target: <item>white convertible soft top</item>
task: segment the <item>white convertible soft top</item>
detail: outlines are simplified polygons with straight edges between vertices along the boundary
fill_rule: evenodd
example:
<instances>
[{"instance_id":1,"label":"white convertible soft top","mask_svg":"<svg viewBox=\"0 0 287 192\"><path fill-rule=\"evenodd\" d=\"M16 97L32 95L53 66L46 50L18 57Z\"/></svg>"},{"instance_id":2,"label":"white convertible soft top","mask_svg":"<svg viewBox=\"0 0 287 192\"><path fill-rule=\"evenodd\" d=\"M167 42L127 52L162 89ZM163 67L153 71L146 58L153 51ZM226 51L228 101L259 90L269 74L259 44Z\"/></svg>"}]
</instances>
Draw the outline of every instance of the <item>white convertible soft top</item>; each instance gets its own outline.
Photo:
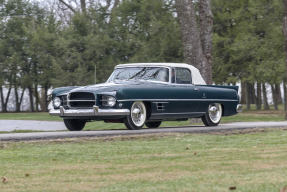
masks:
<instances>
[{"instance_id":1,"label":"white convertible soft top","mask_svg":"<svg viewBox=\"0 0 287 192\"><path fill-rule=\"evenodd\" d=\"M133 63L129 64L120 64L115 67L116 68L128 67L145 66L157 66L172 67L187 68L191 71L192 75L192 80L193 84L198 85L206 85L206 84L200 73L198 69L191 65L182 63Z\"/></svg>"}]
</instances>

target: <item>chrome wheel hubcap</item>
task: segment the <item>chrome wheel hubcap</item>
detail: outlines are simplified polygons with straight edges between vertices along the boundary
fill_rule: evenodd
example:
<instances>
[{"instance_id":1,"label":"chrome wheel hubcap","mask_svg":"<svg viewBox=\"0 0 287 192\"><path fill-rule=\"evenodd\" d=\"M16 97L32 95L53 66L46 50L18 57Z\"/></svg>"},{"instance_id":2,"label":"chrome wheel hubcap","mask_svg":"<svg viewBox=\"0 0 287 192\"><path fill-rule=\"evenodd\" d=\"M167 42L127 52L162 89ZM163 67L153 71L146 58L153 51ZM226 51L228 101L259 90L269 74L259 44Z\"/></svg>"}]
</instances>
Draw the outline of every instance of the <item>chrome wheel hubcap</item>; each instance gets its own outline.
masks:
<instances>
[{"instance_id":1,"label":"chrome wheel hubcap","mask_svg":"<svg viewBox=\"0 0 287 192\"><path fill-rule=\"evenodd\" d=\"M210 104L208 110L209 115L210 119L213 123L218 123L220 121L222 113L222 109L221 104L217 103L212 103L214 104Z\"/></svg>"},{"instance_id":2,"label":"chrome wheel hubcap","mask_svg":"<svg viewBox=\"0 0 287 192\"><path fill-rule=\"evenodd\" d=\"M132 107L131 117L134 124L138 126L142 126L144 124L145 120L145 116L146 112L144 107L143 105L145 104L138 102L136 103L134 103Z\"/></svg>"}]
</instances>

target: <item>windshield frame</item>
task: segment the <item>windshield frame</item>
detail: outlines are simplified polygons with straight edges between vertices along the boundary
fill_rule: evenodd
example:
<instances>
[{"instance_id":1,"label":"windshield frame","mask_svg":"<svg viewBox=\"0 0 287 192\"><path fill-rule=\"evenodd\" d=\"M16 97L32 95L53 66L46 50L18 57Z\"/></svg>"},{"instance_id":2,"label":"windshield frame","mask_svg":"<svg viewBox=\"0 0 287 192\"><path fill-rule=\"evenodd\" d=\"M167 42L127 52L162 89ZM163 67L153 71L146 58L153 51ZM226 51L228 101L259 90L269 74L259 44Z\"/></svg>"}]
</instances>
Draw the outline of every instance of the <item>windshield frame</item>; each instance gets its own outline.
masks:
<instances>
[{"instance_id":1,"label":"windshield frame","mask_svg":"<svg viewBox=\"0 0 287 192\"><path fill-rule=\"evenodd\" d=\"M141 80L143 81L157 83L167 84L171 84L171 67L163 66L153 66L145 65L142 65L138 66L132 66L120 67L116 67L113 72L110 76L106 82L114 82L114 80L110 80L116 69L134 68L141 68L145 67L156 68L163 68L168 69L168 73L169 77L168 78L168 82L161 81L145 80ZM127 80L115 80L118 81L129 81Z\"/></svg>"}]
</instances>

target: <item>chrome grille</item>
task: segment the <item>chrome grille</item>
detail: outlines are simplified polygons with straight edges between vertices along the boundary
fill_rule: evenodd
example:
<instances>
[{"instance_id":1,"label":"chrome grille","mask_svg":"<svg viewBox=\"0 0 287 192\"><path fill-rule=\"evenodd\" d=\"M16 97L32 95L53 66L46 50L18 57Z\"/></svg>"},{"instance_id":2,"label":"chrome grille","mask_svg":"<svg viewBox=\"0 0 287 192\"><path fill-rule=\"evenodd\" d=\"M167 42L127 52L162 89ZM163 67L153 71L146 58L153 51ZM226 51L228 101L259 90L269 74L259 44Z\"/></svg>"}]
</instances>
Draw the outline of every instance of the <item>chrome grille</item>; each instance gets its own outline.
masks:
<instances>
[{"instance_id":1,"label":"chrome grille","mask_svg":"<svg viewBox=\"0 0 287 192\"><path fill-rule=\"evenodd\" d=\"M103 106L108 106L107 98L109 97L105 96L102 96L102 97L101 101Z\"/></svg>"},{"instance_id":2,"label":"chrome grille","mask_svg":"<svg viewBox=\"0 0 287 192\"><path fill-rule=\"evenodd\" d=\"M63 106L67 106L67 96L66 95L61 97L63 104Z\"/></svg>"},{"instance_id":3,"label":"chrome grille","mask_svg":"<svg viewBox=\"0 0 287 192\"><path fill-rule=\"evenodd\" d=\"M68 106L72 108L92 108L96 103L95 95L93 93L87 92L73 92L68 95Z\"/></svg>"}]
</instances>

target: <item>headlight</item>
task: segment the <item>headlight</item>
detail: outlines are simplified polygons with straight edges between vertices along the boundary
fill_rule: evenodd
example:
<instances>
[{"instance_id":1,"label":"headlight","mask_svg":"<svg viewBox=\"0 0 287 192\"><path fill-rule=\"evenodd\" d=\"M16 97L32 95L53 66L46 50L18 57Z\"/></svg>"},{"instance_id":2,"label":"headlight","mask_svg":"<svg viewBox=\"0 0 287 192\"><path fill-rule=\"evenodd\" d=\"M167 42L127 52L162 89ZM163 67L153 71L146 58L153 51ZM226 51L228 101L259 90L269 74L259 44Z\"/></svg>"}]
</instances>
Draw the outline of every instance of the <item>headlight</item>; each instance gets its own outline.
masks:
<instances>
[{"instance_id":1,"label":"headlight","mask_svg":"<svg viewBox=\"0 0 287 192\"><path fill-rule=\"evenodd\" d=\"M103 95L102 98L102 104L103 106L107 106L111 107L115 105L116 103L116 99L112 96L107 96Z\"/></svg>"},{"instance_id":2,"label":"headlight","mask_svg":"<svg viewBox=\"0 0 287 192\"><path fill-rule=\"evenodd\" d=\"M59 97L55 97L53 101L54 108L55 107L60 107L62 101Z\"/></svg>"},{"instance_id":3,"label":"headlight","mask_svg":"<svg viewBox=\"0 0 287 192\"><path fill-rule=\"evenodd\" d=\"M107 105L112 107L113 106L116 104L116 99L114 97L110 96L108 96L107 99Z\"/></svg>"}]
</instances>

